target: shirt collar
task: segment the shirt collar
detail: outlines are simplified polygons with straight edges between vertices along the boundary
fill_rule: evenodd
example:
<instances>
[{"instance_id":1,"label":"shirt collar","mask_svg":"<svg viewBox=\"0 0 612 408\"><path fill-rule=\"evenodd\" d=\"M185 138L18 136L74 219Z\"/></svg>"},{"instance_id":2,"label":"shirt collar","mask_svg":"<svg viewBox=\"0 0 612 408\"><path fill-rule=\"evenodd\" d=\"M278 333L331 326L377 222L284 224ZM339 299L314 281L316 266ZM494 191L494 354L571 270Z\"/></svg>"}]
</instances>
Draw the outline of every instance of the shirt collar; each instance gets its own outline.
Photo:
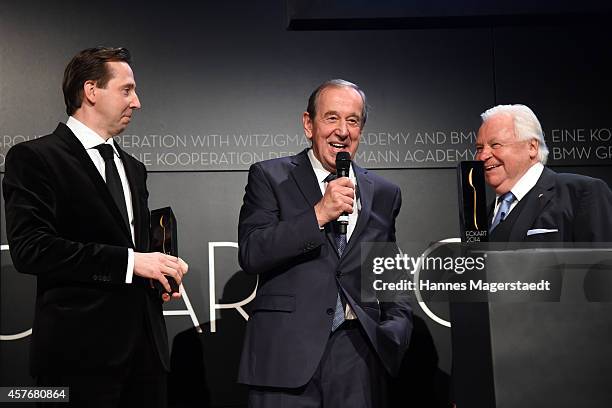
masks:
<instances>
[{"instance_id":1,"label":"shirt collar","mask_svg":"<svg viewBox=\"0 0 612 408\"><path fill-rule=\"evenodd\" d=\"M308 150L307 155L310 161L312 167L315 173L315 175L319 184L324 183L324 179L331 173L327 170L326 170L314 154L312 148ZM356 186L356 181L353 169L352 162L349 171L349 177L353 182Z\"/></svg>"},{"instance_id":2,"label":"shirt collar","mask_svg":"<svg viewBox=\"0 0 612 408\"><path fill-rule=\"evenodd\" d=\"M512 192L518 201L519 201L534 187L541 175L544 169L543 163L537 162L528 169L527 171L512 188L510 191ZM497 195L496 200L500 197Z\"/></svg>"},{"instance_id":3,"label":"shirt collar","mask_svg":"<svg viewBox=\"0 0 612 408\"><path fill-rule=\"evenodd\" d=\"M66 124L74 134L81 143L86 150L93 149L97 146L103 143L110 144L113 148L114 153L118 156L118 153L114 145L112 137L105 141L101 136L81 122L72 116L70 116L67 121Z\"/></svg>"}]
</instances>

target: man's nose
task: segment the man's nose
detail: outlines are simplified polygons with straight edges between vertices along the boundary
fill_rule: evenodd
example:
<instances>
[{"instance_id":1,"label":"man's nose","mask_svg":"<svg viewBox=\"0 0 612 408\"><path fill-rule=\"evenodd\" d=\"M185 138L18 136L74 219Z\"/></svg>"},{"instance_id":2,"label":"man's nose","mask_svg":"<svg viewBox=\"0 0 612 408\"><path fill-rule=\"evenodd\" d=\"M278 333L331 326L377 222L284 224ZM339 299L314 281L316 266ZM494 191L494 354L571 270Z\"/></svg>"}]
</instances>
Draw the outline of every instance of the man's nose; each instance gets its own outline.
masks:
<instances>
[{"instance_id":1,"label":"man's nose","mask_svg":"<svg viewBox=\"0 0 612 408\"><path fill-rule=\"evenodd\" d=\"M131 108L134 109L140 109L141 107L141 103L140 103L138 95L134 92L133 95L130 105Z\"/></svg>"},{"instance_id":2,"label":"man's nose","mask_svg":"<svg viewBox=\"0 0 612 408\"><path fill-rule=\"evenodd\" d=\"M482 146L478 152L477 153L475 157L476 160L485 161L489 158L491 157L491 151L490 147L486 146Z\"/></svg>"},{"instance_id":3,"label":"man's nose","mask_svg":"<svg viewBox=\"0 0 612 408\"><path fill-rule=\"evenodd\" d=\"M342 136L346 137L349 135L349 131L348 126L346 121L342 120L340 120L337 127L337 134L340 136Z\"/></svg>"}]
</instances>

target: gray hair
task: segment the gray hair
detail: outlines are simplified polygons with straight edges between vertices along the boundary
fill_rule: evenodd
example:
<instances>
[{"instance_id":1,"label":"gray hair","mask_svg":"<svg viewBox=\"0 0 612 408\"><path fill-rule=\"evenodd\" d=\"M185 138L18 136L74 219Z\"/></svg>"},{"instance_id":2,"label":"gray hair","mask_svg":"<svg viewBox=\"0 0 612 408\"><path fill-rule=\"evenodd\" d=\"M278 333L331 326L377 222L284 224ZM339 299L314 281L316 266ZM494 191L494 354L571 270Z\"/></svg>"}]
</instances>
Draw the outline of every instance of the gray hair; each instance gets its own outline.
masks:
<instances>
[{"instance_id":1,"label":"gray hair","mask_svg":"<svg viewBox=\"0 0 612 408\"><path fill-rule=\"evenodd\" d=\"M325 82L320 85L313 91L308 100L307 111L311 119L314 119L316 115L316 110L318 102L319 96L323 90L332 87L346 87L354 89L358 92L362 99L361 127L364 127L367 119L368 111L368 107L365 93L354 83L341 79L333 79Z\"/></svg>"},{"instance_id":2,"label":"gray hair","mask_svg":"<svg viewBox=\"0 0 612 408\"><path fill-rule=\"evenodd\" d=\"M542 164L546 164L549 152L545 142L541 125L533 111L527 106L520 104L513 104L509 105L498 105L485 111L481 116L483 123L492 117L499 114L509 115L513 121L515 134L519 140L529 140L534 139L538 141L538 159Z\"/></svg>"}]
</instances>

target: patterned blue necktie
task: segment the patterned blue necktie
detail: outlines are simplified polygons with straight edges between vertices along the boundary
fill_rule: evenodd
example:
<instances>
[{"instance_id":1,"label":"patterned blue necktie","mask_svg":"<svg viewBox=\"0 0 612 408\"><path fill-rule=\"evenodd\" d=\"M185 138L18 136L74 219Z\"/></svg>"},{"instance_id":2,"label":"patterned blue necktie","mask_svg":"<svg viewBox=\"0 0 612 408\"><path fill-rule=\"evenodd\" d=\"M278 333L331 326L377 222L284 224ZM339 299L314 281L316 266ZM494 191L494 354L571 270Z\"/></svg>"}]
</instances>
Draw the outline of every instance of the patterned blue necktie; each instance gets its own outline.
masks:
<instances>
[{"instance_id":1,"label":"patterned blue necktie","mask_svg":"<svg viewBox=\"0 0 612 408\"><path fill-rule=\"evenodd\" d=\"M498 198L498 202L502 202L501 203L490 228L491 233L497 225L506 218L512 203L514 202L516 198L512 192L507 192Z\"/></svg>"},{"instance_id":2,"label":"patterned blue necktie","mask_svg":"<svg viewBox=\"0 0 612 408\"><path fill-rule=\"evenodd\" d=\"M344 306L343 305L340 296L340 291L338 291L337 298L331 331L334 332L345 320ZM339 257L341 257L347 245L347 239L346 234L340 234L334 233L334 238ZM334 174L329 174L324 180L324 182L328 183L338 177Z\"/></svg>"},{"instance_id":3,"label":"patterned blue necktie","mask_svg":"<svg viewBox=\"0 0 612 408\"><path fill-rule=\"evenodd\" d=\"M332 324L332 333L345 321L345 316L344 307L341 300L339 291L337 296L337 300L333 319ZM347 239L346 234L339 234L335 233L335 241L339 256L341 257L347 245Z\"/></svg>"}]
</instances>

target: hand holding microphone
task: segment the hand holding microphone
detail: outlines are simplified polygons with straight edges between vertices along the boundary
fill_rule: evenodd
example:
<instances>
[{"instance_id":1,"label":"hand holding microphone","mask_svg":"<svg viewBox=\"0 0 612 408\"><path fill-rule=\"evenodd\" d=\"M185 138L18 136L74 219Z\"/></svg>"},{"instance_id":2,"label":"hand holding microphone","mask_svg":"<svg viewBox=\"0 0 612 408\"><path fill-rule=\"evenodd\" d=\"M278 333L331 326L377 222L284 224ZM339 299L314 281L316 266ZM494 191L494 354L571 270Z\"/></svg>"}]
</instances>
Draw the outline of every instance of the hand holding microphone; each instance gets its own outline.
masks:
<instances>
[{"instance_id":1,"label":"hand holding microphone","mask_svg":"<svg viewBox=\"0 0 612 408\"><path fill-rule=\"evenodd\" d=\"M349 178L350 160L350 154L347 152L339 152L336 156L336 173L338 178L328 183L327 188L323 197L315 206L315 213L320 227L336 219L339 223L339 233L345 234L348 223L348 214L353 213L353 207L355 194L354 192L355 186Z\"/></svg>"}]
</instances>

